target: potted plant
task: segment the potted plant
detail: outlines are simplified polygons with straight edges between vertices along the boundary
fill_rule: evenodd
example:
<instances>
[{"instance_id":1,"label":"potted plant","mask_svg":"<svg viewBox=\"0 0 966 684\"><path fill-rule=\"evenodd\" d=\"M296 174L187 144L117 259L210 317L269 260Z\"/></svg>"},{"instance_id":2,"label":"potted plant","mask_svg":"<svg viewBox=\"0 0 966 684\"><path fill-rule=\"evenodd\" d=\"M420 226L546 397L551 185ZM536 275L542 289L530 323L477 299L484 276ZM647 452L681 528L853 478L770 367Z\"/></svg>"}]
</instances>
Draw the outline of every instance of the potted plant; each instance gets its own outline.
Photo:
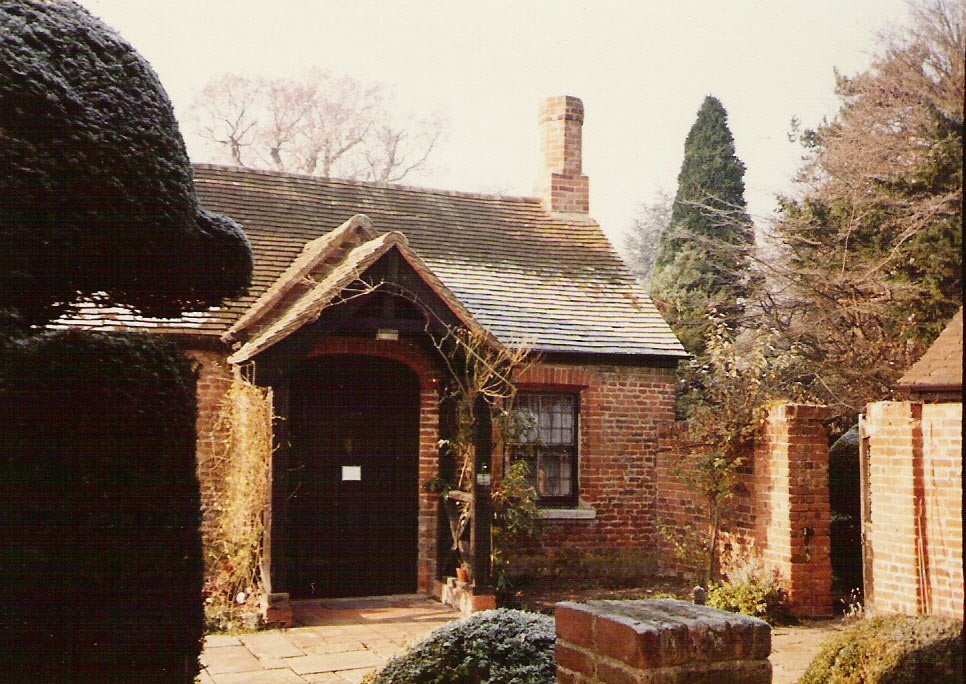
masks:
<instances>
[{"instance_id":1,"label":"potted plant","mask_svg":"<svg viewBox=\"0 0 966 684\"><path fill-rule=\"evenodd\" d=\"M465 584L469 582L471 566L468 562L464 561L456 568L458 582Z\"/></svg>"}]
</instances>

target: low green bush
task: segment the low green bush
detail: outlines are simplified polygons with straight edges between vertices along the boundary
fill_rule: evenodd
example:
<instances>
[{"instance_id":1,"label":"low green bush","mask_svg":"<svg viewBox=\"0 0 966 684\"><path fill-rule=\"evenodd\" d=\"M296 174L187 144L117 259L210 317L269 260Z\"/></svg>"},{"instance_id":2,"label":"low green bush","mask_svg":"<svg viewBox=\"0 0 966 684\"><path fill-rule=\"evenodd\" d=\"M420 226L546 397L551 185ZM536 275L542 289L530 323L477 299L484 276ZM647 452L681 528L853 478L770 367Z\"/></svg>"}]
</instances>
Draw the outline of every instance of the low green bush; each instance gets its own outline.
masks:
<instances>
[{"instance_id":1,"label":"low green bush","mask_svg":"<svg viewBox=\"0 0 966 684\"><path fill-rule=\"evenodd\" d=\"M951 618L912 616L890 616L858 621L828 640L800 680L799 684L912 684L917 683L942 684L962 683L964 663L962 641L963 622Z\"/></svg>"},{"instance_id":2,"label":"low green bush","mask_svg":"<svg viewBox=\"0 0 966 684\"><path fill-rule=\"evenodd\" d=\"M708 593L707 605L718 609L759 618L773 624L784 619L786 612L786 604L783 593L773 585L751 582L737 584L726 584L713 586Z\"/></svg>"},{"instance_id":3,"label":"low green bush","mask_svg":"<svg viewBox=\"0 0 966 684\"><path fill-rule=\"evenodd\" d=\"M370 684L554 684L556 670L554 650L555 630L553 618L541 615L514 610L500 609L478 613L435 631L404 654L390 661L382 671L366 680Z\"/></svg>"},{"instance_id":4,"label":"low green bush","mask_svg":"<svg viewBox=\"0 0 966 684\"><path fill-rule=\"evenodd\" d=\"M735 548L723 554L722 563L725 578L723 582L711 585L708 592L707 605L719 609L742 614L761 619L771 624L787 622L789 618L786 594L780 573L770 565L752 548Z\"/></svg>"}]
</instances>

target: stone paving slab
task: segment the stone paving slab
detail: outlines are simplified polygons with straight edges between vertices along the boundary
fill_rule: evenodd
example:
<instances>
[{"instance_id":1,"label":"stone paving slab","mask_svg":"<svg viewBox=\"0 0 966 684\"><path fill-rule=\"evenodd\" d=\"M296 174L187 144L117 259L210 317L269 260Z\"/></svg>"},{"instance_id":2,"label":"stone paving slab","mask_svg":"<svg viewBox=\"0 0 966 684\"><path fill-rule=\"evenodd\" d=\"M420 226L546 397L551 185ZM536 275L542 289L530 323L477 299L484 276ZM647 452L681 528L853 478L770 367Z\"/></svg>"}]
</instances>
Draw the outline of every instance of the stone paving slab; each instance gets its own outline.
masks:
<instances>
[{"instance_id":1,"label":"stone paving slab","mask_svg":"<svg viewBox=\"0 0 966 684\"><path fill-rule=\"evenodd\" d=\"M409 595L358 599L341 599L300 602L295 605L297 627L239 635L214 635L206 637L202 658L203 669L197 684L357 684L369 673L379 669L390 659L433 630L458 619L458 612L430 598Z\"/></svg>"},{"instance_id":2,"label":"stone paving slab","mask_svg":"<svg viewBox=\"0 0 966 684\"><path fill-rule=\"evenodd\" d=\"M212 648L205 648L202 654L201 661L203 666L208 673L214 677L221 674L256 671L264 669L259 660L245 647L239 644Z\"/></svg>"},{"instance_id":3,"label":"stone paving slab","mask_svg":"<svg viewBox=\"0 0 966 684\"><path fill-rule=\"evenodd\" d=\"M296 674L303 675L369 668L376 668L384 664L387 659L367 650L356 650L343 653L323 655L314 655L288 659L287 664Z\"/></svg>"},{"instance_id":4,"label":"stone paving slab","mask_svg":"<svg viewBox=\"0 0 966 684\"><path fill-rule=\"evenodd\" d=\"M838 631L845 628L846 623L839 619L809 621L797 626L777 626L772 629L772 652L770 658L773 669L772 684L796 684L814 658L820 651L823 642Z\"/></svg>"}]
</instances>

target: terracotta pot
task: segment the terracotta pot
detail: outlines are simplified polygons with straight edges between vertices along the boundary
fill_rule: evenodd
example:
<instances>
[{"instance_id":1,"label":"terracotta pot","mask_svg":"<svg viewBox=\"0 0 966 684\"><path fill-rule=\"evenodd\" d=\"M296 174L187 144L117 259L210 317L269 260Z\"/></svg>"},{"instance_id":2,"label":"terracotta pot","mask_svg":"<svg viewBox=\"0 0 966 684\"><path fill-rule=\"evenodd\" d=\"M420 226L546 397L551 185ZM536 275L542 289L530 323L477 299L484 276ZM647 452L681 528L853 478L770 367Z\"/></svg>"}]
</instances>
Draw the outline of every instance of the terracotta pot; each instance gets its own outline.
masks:
<instances>
[{"instance_id":1,"label":"terracotta pot","mask_svg":"<svg viewBox=\"0 0 966 684\"><path fill-rule=\"evenodd\" d=\"M468 582L468 572L466 568L462 567L458 567L456 570L457 574L457 581L464 583Z\"/></svg>"}]
</instances>

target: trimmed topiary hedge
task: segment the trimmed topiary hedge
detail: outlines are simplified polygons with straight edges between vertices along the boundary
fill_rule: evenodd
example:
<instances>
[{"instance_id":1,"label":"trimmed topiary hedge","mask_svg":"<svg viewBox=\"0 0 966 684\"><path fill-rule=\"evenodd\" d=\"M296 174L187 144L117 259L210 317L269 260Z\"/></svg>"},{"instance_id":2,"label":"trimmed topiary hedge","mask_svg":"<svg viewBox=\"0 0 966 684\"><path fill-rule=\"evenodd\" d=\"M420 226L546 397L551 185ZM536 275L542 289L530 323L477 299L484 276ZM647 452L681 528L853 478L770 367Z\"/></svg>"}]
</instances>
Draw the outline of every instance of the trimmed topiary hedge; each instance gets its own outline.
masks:
<instances>
[{"instance_id":1,"label":"trimmed topiary hedge","mask_svg":"<svg viewBox=\"0 0 966 684\"><path fill-rule=\"evenodd\" d=\"M175 345L155 337L64 331L0 343L0 682L192 682L197 674L204 622L202 592L203 566L200 527L200 496L195 464L196 405L194 366Z\"/></svg>"},{"instance_id":2,"label":"trimmed topiary hedge","mask_svg":"<svg viewBox=\"0 0 966 684\"><path fill-rule=\"evenodd\" d=\"M201 309L242 293L249 283L252 266L250 246L240 227L226 217L212 215L201 208L195 192L191 167L171 104L153 69L121 36L76 3L63 0L20 0L0 3L0 308L16 309L28 323L41 324L57 317L80 294L132 307L148 315L175 316L186 309Z\"/></svg>"},{"instance_id":3,"label":"trimmed topiary hedge","mask_svg":"<svg viewBox=\"0 0 966 684\"><path fill-rule=\"evenodd\" d=\"M798 684L962 684L964 664L962 638L963 622L950 618L915 616L891 616L859 621L826 641L821 652L810 665Z\"/></svg>"},{"instance_id":4,"label":"trimmed topiary hedge","mask_svg":"<svg viewBox=\"0 0 966 684\"><path fill-rule=\"evenodd\" d=\"M477 613L465 619L434 631L430 636L403 655L392 660L367 684L554 684L556 673L555 654L555 628L553 619L542 615L514 610L499 609Z\"/></svg>"}]
</instances>

